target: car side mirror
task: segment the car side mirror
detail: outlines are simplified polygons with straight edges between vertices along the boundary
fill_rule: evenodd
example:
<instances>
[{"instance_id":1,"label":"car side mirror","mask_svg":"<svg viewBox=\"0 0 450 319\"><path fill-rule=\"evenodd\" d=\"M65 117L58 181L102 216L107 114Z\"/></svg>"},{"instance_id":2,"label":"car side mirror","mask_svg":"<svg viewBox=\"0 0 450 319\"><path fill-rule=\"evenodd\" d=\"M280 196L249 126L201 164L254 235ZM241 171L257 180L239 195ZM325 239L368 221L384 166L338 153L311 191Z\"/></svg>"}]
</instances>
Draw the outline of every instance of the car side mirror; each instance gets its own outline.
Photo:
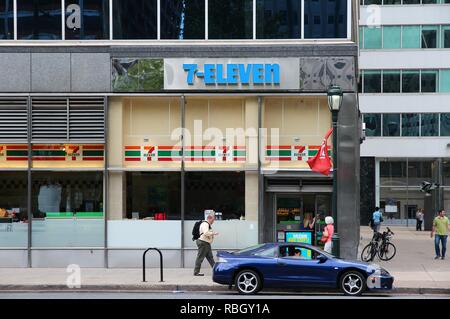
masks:
<instances>
[{"instance_id":1,"label":"car side mirror","mask_svg":"<svg viewBox=\"0 0 450 319\"><path fill-rule=\"evenodd\" d=\"M319 262L320 263L325 263L328 259L327 257L323 255L319 255L317 258L317 259Z\"/></svg>"}]
</instances>

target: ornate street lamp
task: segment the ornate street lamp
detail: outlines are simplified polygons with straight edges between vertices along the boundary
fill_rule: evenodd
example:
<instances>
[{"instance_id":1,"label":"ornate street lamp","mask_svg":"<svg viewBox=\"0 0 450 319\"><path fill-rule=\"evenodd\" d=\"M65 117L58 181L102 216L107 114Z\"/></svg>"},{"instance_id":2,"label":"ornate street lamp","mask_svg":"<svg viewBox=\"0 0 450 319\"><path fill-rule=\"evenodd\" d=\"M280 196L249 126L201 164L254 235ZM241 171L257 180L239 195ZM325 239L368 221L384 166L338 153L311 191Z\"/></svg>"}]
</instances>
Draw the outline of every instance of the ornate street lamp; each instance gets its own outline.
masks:
<instances>
[{"instance_id":1,"label":"ornate street lamp","mask_svg":"<svg viewBox=\"0 0 450 319\"><path fill-rule=\"evenodd\" d=\"M339 257L340 253L338 229L337 204L337 146L338 124L338 114L340 109L342 105L343 97L343 93L341 88L337 86L331 86L328 91L328 104L330 111L332 114L333 136L333 182L332 205L332 214L334 221L334 233L332 237L332 251L333 255Z\"/></svg>"}]
</instances>

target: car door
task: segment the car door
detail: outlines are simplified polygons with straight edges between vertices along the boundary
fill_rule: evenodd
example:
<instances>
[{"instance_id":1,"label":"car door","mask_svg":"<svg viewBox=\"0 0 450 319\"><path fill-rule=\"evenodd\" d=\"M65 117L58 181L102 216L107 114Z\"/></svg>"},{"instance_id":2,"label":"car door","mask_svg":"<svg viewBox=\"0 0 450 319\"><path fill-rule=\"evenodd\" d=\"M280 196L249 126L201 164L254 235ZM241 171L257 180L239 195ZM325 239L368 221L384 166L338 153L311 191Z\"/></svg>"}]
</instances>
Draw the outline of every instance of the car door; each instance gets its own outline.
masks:
<instances>
[{"instance_id":1,"label":"car door","mask_svg":"<svg viewBox=\"0 0 450 319\"><path fill-rule=\"evenodd\" d=\"M281 253L277 261L277 271L279 279L283 282L284 285L291 287L324 287L335 286L338 269L333 264L331 260L327 260L323 261L318 259L319 252L308 247L300 246L290 246L289 250L301 250L301 257L291 256ZM285 249L287 247L281 247L281 250Z\"/></svg>"}]
</instances>

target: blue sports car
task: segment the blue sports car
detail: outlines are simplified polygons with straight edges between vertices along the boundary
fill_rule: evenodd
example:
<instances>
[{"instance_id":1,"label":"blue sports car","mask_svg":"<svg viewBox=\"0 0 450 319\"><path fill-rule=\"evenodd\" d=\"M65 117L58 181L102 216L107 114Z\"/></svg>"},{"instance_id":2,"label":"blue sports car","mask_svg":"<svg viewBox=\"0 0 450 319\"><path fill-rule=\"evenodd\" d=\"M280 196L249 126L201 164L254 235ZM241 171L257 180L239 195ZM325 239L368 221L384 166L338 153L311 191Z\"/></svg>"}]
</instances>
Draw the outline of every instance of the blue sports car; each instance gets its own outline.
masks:
<instances>
[{"instance_id":1,"label":"blue sports car","mask_svg":"<svg viewBox=\"0 0 450 319\"><path fill-rule=\"evenodd\" d=\"M392 289L394 278L384 269L368 263L339 259L311 245L294 243L268 243L255 246L231 253L223 251L217 253L218 260L213 269L213 281L230 287L235 286L240 294L254 294L265 288L285 288L289 289L308 288L314 288L341 289L344 294L352 296L359 296L367 289L373 290L377 289L386 290Z\"/></svg>"}]
</instances>

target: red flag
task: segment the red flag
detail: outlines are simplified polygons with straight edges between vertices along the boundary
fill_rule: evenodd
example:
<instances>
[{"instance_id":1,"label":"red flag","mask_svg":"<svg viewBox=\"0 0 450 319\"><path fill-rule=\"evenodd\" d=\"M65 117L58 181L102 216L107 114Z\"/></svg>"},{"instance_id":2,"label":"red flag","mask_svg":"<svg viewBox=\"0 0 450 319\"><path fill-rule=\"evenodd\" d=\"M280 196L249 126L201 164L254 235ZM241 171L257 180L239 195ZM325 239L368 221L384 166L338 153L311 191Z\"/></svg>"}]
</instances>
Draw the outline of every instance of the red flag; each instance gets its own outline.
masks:
<instances>
[{"instance_id":1,"label":"red flag","mask_svg":"<svg viewBox=\"0 0 450 319\"><path fill-rule=\"evenodd\" d=\"M312 171L320 173L327 176L330 174L331 168L332 167L331 160L328 154L329 145L328 147L327 142L327 141L329 137L332 133L333 132L333 128L331 128L326 134L324 138L323 142L319 150L315 156L307 161L307 162L310 167Z\"/></svg>"}]
</instances>

